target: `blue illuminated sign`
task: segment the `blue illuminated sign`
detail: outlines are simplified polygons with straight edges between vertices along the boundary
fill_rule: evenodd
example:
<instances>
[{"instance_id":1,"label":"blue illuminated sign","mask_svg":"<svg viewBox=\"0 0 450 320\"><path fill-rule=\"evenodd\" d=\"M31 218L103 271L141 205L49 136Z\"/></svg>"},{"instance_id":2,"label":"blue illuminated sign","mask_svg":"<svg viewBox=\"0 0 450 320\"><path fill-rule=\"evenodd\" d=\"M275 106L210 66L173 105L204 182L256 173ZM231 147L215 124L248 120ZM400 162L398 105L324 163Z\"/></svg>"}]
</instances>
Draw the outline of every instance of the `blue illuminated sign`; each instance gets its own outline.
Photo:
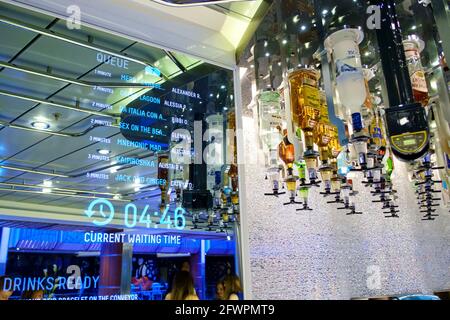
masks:
<instances>
[{"instance_id":1,"label":"blue illuminated sign","mask_svg":"<svg viewBox=\"0 0 450 320\"><path fill-rule=\"evenodd\" d=\"M15 291L38 290L50 290L54 289L63 290L72 290L78 288L88 289L93 288L98 288L99 276L92 276L78 277L74 278L73 276L65 277L60 276L58 277L50 277L29 277L23 278L19 277L13 278L6 278L4 282L3 288L0 288L5 291Z\"/></svg>"},{"instance_id":2,"label":"blue illuminated sign","mask_svg":"<svg viewBox=\"0 0 450 320\"><path fill-rule=\"evenodd\" d=\"M146 74L153 75L160 77L161 76L161 72L160 70L156 68L151 66L147 66L145 69Z\"/></svg>"},{"instance_id":3,"label":"blue illuminated sign","mask_svg":"<svg viewBox=\"0 0 450 320\"><path fill-rule=\"evenodd\" d=\"M89 204L88 208L85 212L85 213L89 218L93 217L96 211L94 210L96 206L98 206L99 212L102 217L107 218L103 221L99 221L95 220L92 221L94 225L99 226L105 226L111 222L114 217L114 207L111 202L106 199L96 199ZM106 207L109 212L108 218L104 211L105 207Z\"/></svg>"},{"instance_id":4,"label":"blue illuminated sign","mask_svg":"<svg viewBox=\"0 0 450 320\"><path fill-rule=\"evenodd\" d=\"M149 209L149 205L147 205L140 211L135 204L130 203L125 206L123 214L124 224L127 228L134 228L139 224L144 226L147 228L158 228L159 224L168 226L168 228L174 227L179 230L183 230L186 226L185 209L180 207L176 208L173 215L173 221L169 213L169 206L167 206L163 212L155 211L152 214ZM92 222L94 225L103 227L111 223L114 218L115 212L114 206L109 200L101 198L92 201L85 212L86 216L90 218L95 218ZM152 215L159 218L159 223L154 223L152 220ZM99 221L95 216L98 211L99 217L104 219Z\"/></svg>"}]
</instances>

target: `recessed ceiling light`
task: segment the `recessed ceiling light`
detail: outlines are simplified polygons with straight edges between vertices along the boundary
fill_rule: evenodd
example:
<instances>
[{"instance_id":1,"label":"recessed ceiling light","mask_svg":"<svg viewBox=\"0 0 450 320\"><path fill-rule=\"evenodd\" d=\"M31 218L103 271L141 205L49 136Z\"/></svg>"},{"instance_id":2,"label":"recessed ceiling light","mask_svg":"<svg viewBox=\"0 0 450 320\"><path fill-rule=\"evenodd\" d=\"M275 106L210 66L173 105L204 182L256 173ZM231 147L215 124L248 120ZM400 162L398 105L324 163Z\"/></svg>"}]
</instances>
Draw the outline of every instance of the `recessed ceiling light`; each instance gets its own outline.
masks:
<instances>
[{"instance_id":1,"label":"recessed ceiling light","mask_svg":"<svg viewBox=\"0 0 450 320\"><path fill-rule=\"evenodd\" d=\"M107 149L98 149L97 152L102 155L107 155L111 153L111 151Z\"/></svg>"},{"instance_id":2,"label":"recessed ceiling light","mask_svg":"<svg viewBox=\"0 0 450 320\"><path fill-rule=\"evenodd\" d=\"M326 9L325 8L322 12L323 16L324 15L328 14L328 10Z\"/></svg>"},{"instance_id":3,"label":"recessed ceiling light","mask_svg":"<svg viewBox=\"0 0 450 320\"><path fill-rule=\"evenodd\" d=\"M301 28L302 31L306 30L306 26L304 25L302 25Z\"/></svg>"},{"instance_id":4,"label":"recessed ceiling light","mask_svg":"<svg viewBox=\"0 0 450 320\"><path fill-rule=\"evenodd\" d=\"M53 183L52 182L51 180L44 180L43 183L44 186L47 187L51 187Z\"/></svg>"},{"instance_id":5,"label":"recessed ceiling light","mask_svg":"<svg viewBox=\"0 0 450 320\"><path fill-rule=\"evenodd\" d=\"M31 126L37 129L44 130L48 129L50 128L50 124L49 124L45 122L39 121L35 121L37 122L33 122L32 121Z\"/></svg>"}]
</instances>

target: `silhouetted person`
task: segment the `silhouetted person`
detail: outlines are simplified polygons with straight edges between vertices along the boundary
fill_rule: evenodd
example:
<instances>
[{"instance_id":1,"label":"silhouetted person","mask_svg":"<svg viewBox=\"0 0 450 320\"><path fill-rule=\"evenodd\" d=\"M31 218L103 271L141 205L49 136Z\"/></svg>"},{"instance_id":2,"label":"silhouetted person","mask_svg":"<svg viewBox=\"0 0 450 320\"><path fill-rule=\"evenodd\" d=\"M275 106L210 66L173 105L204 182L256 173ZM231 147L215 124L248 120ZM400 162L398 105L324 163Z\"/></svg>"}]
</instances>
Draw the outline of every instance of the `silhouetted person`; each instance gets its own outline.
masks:
<instances>
[{"instance_id":1,"label":"silhouetted person","mask_svg":"<svg viewBox=\"0 0 450 320\"><path fill-rule=\"evenodd\" d=\"M167 295L165 299L168 300L199 300L199 299L195 292L194 283L193 279L190 273L186 271L180 271L175 275L171 291Z\"/></svg>"},{"instance_id":2,"label":"silhouetted person","mask_svg":"<svg viewBox=\"0 0 450 320\"><path fill-rule=\"evenodd\" d=\"M240 279L235 275L227 275L224 279L223 284L224 282L224 289L225 291L224 296L224 300L240 300L239 298L239 294L242 293L242 289Z\"/></svg>"}]
</instances>

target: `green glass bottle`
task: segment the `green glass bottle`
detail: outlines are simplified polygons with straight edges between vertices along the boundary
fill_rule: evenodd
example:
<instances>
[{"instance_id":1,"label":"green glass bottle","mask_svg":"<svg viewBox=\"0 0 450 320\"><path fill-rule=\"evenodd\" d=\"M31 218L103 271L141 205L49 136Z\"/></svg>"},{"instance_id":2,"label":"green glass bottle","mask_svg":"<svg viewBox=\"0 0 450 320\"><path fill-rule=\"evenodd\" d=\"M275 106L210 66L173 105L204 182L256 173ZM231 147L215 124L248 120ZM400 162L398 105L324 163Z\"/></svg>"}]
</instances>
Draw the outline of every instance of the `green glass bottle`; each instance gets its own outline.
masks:
<instances>
[{"instance_id":1,"label":"green glass bottle","mask_svg":"<svg viewBox=\"0 0 450 320\"><path fill-rule=\"evenodd\" d=\"M386 172L387 180L390 181L391 181L391 176L393 172L394 168L394 163L392 157L389 157L386 162Z\"/></svg>"}]
</instances>

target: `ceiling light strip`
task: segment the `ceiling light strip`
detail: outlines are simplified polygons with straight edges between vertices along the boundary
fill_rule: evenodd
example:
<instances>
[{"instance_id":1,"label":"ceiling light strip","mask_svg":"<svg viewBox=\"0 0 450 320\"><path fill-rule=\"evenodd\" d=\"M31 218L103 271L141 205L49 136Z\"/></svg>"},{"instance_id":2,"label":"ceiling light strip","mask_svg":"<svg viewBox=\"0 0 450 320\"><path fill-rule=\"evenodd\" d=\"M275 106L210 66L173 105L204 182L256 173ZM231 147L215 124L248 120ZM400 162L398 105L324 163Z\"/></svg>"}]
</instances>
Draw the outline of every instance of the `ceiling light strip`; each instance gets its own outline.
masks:
<instances>
[{"instance_id":1,"label":"ceiling light strip","mask_svg":"<svg viewBox=\"0 0 450 320\"><path fill-rule=\"evenodd\" d=\"M93 87L97 86L113 88L153 88L153 85L136 83L123 83L101 82L97 83L95 82L79 80L65 77L60 75L56 75L46 72L41 72L37 70L21 66L19 66L5 62L0 62L0 67L1 67L18 71L43 77L51 79L65 82L81 86L89 87Z\"/></svg>"},{"instance_id":2,"label":"ceiling light strip","mask_svg":"<svg viewBox=\"0 0 450 320\"><path fill-rule=\"evenodd\" d=\"M55 196L68 197L84 198L91 199L104 199L104 197L88 196L79 195L67 193L57 193L49 192L37 191L25 190L10 188L0 188L0 191L19 192L26 193L39 194ZM108 198L109 201L124 202L131 202L131 200L118 199Z\"/></svg>"},{"instance_id":3,"label":"ceiling light strip","mask_svg":"<svg viewBox=\"0 0 450 320\"><path fill-rule=\"evenodd\" d=\"M17 27L56 39L89 49L105 53L106 54L137 63L141 65L148 66L154 68L154 66L147 62L129 55L120 53L110 49L96 45L91 44L68 36L59 34L53 31L45 29L39 27L24 23L20 21L13 19L0 15L0 22L1 22Z\"/></svg>"},{"instance_id":4,"label":"ceiling light strip","mask_svg":"<svg viewBox=\"0 0 450 320\"><path fill-rule=\"evenodd\" d=\"M50 172L46 172L37 170L22 168L14 167L6 165L0 165L0 169L1 168L9 170L18 171L36 174L50 176L64 178L69 178L71 177L67 175L54 173Z\"/></svg>"},{"instance_id":5,"label":"ceiling light strip","mask_svg":"<svg viewBox=\"0 0 450 320\"><path fill-rule=\"evenodd\" d=\"M113 118L117 117L120 115L110 114L95 111L74 106L59 103L26 95L0 90L0 95L16 98L23 100L49 105L56 107L70 110L85 113L92 115L94 115Z\"/></svg>"},{"instance_id":6,"label":"ceiling light strip","mask_svg":"<svg viewBox=\"0 0 450 320\"><path fill-rule=\"evenodd\" d=\"M0 126L8 127L16 129L24 130L29 131L54 135L66 137L74 137L74 135L72 134L61 133L45 130L27 127L19 125L12 124L0 121Z\"/></svg>"},{"instance_id":7,"label":"ceiling light strip","mask_svg":"<svg viewBox=\"0 0 450 320\"><path fill-rule=\"evenodd\" d=\"M95 195L102 195L113 196L118 195L114 193L98 192L94 191L96 190L83 190L79 189L61 188L49 186L41 185L34 185L24 184L12 183L0 182L0 185L4 185L16 187L33 188L39 189L43 188L47 188L49 189L62 191L69 192L83 193Z\"/></svg>"}]
</instances>

